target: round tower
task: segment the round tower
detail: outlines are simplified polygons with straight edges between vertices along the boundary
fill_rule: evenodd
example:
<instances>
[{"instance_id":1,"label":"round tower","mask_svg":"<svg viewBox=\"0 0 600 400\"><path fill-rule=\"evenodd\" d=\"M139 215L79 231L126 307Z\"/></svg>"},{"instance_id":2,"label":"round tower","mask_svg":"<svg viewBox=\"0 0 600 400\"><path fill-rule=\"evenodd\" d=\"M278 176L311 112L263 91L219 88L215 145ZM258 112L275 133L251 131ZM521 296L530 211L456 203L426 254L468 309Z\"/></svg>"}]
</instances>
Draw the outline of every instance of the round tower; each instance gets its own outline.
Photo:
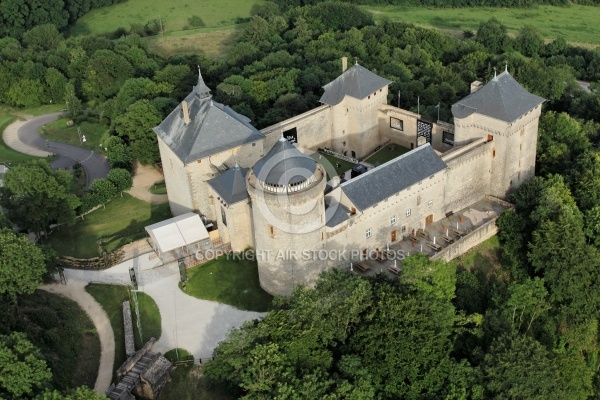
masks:
<instances>
[{"instance_id":1,"label":"round tower","mask_svg":"<svg viewBox=\"0 0 600 400\"><path fill-rule=\"evenodd\" d=\"M303 154L285 138L281 138L266 155L255 164L247 174L247 188L251 198L255 246L260 282L263 289L274 295L289 295L296 285L310 285L316 282L319 275L327 266L327 260L319 261L318 251L324 247L325 217L324 192L326 184L326 175L322 167L311 158Z\"/></svg>"}]
</instances>

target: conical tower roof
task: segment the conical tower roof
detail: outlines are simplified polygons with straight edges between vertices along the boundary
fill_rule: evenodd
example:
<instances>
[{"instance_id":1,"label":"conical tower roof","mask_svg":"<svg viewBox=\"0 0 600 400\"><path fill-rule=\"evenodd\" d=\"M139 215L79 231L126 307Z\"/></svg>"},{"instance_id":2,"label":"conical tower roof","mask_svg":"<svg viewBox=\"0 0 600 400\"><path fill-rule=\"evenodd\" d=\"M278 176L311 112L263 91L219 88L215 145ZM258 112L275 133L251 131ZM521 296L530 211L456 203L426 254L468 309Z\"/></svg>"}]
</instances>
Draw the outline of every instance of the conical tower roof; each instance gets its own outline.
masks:
<instances>
[{"instance_id":1,"label":"conical tower roof","mask_svg":"<svg viewBox=\"0 0 600 400\"><path fill-rule=\"evenodd\" d=\"M253 168L253 172L257 179L270 185L280 186L297 184L306 180L312 176L316 170L316 162L311 158L303 154L292 144L282 136L278 141L264 157L257 161Z\"/></svg>"}]
</instances>

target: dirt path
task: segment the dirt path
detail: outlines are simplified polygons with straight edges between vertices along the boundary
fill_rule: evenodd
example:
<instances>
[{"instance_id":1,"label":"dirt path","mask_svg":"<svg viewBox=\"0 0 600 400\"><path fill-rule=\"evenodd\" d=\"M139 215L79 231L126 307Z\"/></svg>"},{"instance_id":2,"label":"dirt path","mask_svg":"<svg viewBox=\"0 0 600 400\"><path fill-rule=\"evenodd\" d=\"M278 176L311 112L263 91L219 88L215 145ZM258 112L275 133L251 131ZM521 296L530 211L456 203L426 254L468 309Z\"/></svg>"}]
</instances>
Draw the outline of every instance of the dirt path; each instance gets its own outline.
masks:
<instances>
[{"instance_id":1,"label":"dirt path","mask_svg":"<svg viewBox=\"0 0 600 400\"><path fill-rule=\"evenodd\" d=\"M136 198L154 204L160 204L168 202L168 195L158 195L152 194L149 190L153 184L164 180L164 177L157 171L151 167L138 164L135 168L136 172L133 178L133 184L131 189L127 193Z\"/></svg>"},{"instance_id":2,"label":"dirt path","mask_svg":"<svg viewBox=\"0 0 600 400\"><path fill-rule=\"evenodd\" d=\"M111 383L115 351L115 344L114 333L111 326L110 321L106 313L90 294L85 291L86 282L71 281L66 285L59 284L45 285L38 288L48 292L61 295L74 301L87 313L96 328L100 340L101 350L99 368L94 390L100 394L104 395Z\"/></svg>"}]
</instances>

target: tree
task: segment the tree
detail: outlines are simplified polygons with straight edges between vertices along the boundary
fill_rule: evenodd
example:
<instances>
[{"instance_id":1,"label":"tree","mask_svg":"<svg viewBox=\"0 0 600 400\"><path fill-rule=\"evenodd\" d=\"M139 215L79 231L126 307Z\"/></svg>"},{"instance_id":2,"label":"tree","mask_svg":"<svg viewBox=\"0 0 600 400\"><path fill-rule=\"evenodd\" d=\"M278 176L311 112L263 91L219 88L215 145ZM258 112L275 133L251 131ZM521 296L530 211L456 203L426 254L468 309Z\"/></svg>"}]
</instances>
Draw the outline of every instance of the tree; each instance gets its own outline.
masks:
<instances>
[{"instance_id":1,"label":"tree","mask_svg":"<svg viewBox=\"0 0 600 400\"><path fill-rule=\"evenodd\" d=\"M23 40L24 44L34 51L47 50L56 48L63 39L62 35L59 32L55 25L51 24L42 24L34 27L23 34Z\"/></svg>"},{"instance_id":2,"label":"tree","mask_svg":"<svg viewBox=\"0 0 600 400\"><path fill-rule=\"evenodd\" d=\"M4 398L20 399L26 396L30 396L45 385L52 377L51 373L39 351L27 338L25 334L17 332L13 332L8 336L0 336L0 396Z\"/></svg>"},{"instance_id":3,"label":"tree","mask_svg":"<svg viewBox=\"0 0 600 400\"><path fill-rule=\"evenodd\" d=\"M112 168L121 168L130 171L133 160L130 149L120 138L115 136L111 136L106 142L105 145L107 149L107 157Z\"/></svg>"},{"instance_id":4,"label":"tree","mask_svg":"<svg viewBox=\"0 0 600 400\"><path fill-rule=\"evenodd\" d=\"M152 106L148 100L141 100L130 105L125 113L117 117L114 121L114 128L118 135L129 143L133 156L143 164L152 164L160 160L156 135L151 129L159 124L162 118L154 106Z\"/></svg>"},{"instance_id":5,"label":"tree","mask_svg":"<svg viewBox=\"0 0 600 400\"><path fill-rule=\"evenodd\" d=\"M64 99L67 107L67 110L71 116L71 117L75 117L79 115L82 111L82 104L76 95L74 85L70 82L66 84L64 90L65 95Z\"/></svg>"},{"instance_id":6,"label":"tree","mask_svg":"<svg viewBox=\"0 0 600 400\"><path fill-rule=\"evenodd\" d=\"M45 101L44 91L44 87L39 80L27 79L20 79L11 86L7 94L9 100L14 106L33 107L41 105Z\"/></svg>"},{"instance_id":7,"label":"tree","mask_svg":"<svg viewBox=\"0 0 600 400\"><path fill-rule=\"evenodd\" d=\"M528 25L524 25L520 30L516 40L519 48L520 52L525 55L531 57L540 55L544 50L544 40L539 30L532 26Z\"/></svg>"},{"instance_id":8,"label":"tree","mask_svg":"<svg viewBox=\"0 0 600 400\"><path fill-rule=\"evenodd\" d=\"M115 187L116 191L121 193L122 198L122 192L128 190L132 187L132 177L129 171L125 169L119 168L114 168L109 171L107 176L107 180L111 182Z\"/></svg>"},{"instance_id":9,"label":"tree","mask_svg":"<svg viewBox=\"0 0 600 400\"><path fill-rule=\"evenodd\" d=\"M507 302L508 311L513 329L518 331L524 328L526 333L529 331L534 321L551 308L547 301L548 293L544 285L544 280L537 277L533 279L527 279L522 283L512 282L509 286L508 291L510 296Z\"/></svg>"},{"instance_id":10,"label":"tree","mask_svg":"<svg viewBox=\"0 0 600 400\"><path fill-rule=\"evenodd\" d=\"M146 99L150 100L162 94L168 94L173 90L173 86L167 83L156 83L147 78L131 78L126 80L116 96L114 107L117 113L124 113L128 106L139 100Z\"/></svg>"},{"instance_id":11,"label":"tree","mask_svg":"<svg viewBox=\"0 0 600 400\"><path fill-rule=\"evenodd\" d=\"M5 228L0 230L0 295L4 296L8 296L11 301L15 302L18 295L33 293L37 286L41 285L43 276L46 272L46 263L45 257L40 248L34 244L30 243L26 236L16 234Z\"/></svg>"},{"instance_id":12,"label":"tree","mask_svg":"<svg viewBox=\"0 0 600 400\"><path fill-rule=\"evenodd\" d=\"M89 190L92 194L94 198L98 202L95 204L102 204L105 208L105 204L116 196L117 190L114 184L110 180L106 179L96 179L91 183Z\"/></svg>"},{"instance_id":13,"label":"tree","mask_svg":"<svg viewBox=\"0 0 600 400\"><path fill-rule=\"evenodd\" d=\"M46 161L36 160L15 166L6 172L4 179L4 186L0 192L0 203L8 212L9 217L13 223L23 228L32 230L38 237L41 232L45 232L50 223L71 224L75 222L75 211L80 204L78 197L70 192L72 177L67 171L53 171Z\"/></svg>"},{"instance_id":14,"label":"tree","mask_svg":"<svg viewBox=\"0 0 600 400\"><path fill-rule=\"evenodd\" d=\"M62 102L65 98L66 94L65 92L68 81L66 77L59 71L55 68L51 67L46 70L45 82L48 88L48 96L54 104L58 104Z\"/></svg>"},{"instance_id":15,"label":"tree","mask_svg":"<svg viewBox=\"0 0 600 400\"><path fill-rule=\"evenodd\" d=\"M103 395L99 394L95 391L91 389L86 386L82 386L77 388L69 390L63 393L56 391L45 391L42 395L37 397L37 400L104 400L108 399Z\"/></svg>"},{"instance_id":16,"label":"tree","mask_svg":"<svg viewBox=\"0 0 600 400\"><path fill-rule=\"evenodd\" d=\"M509 39L506 26L502 24L497 18L492 18L486 22L481 23L477 31L476 39L479 43L483 44L490 53L500 53L509 41Z\"/></svg>"},{"instance_id":17,"label":"tree","mask_svg":"<svg viewBox=\"0 0 600 400\"><path fill-rule=\"evenodd\" d=\"M119 90L126 80L134 75L134 69L125 57L110 50L103 50L95 51L88 62L86 72L87 78L83 84L84 92L90 96L102 99L115 95Z\"/></svg>"},{"instance_id":18,"label":"tree","mask_svg":"<svg viewBox=\"0 0 600 400\"><path fill-rule=\"evenodd\" d=\"M482 380L485 388L486 394L485 398L546 400L557 399L586 399L591 390L589 380L571 372L570 369L582 372L580 363L568 356L552 353L545 348L531 336L518 334L509 336L505 335L495 340L481 367Z\"/></svg>"}]
</instances>

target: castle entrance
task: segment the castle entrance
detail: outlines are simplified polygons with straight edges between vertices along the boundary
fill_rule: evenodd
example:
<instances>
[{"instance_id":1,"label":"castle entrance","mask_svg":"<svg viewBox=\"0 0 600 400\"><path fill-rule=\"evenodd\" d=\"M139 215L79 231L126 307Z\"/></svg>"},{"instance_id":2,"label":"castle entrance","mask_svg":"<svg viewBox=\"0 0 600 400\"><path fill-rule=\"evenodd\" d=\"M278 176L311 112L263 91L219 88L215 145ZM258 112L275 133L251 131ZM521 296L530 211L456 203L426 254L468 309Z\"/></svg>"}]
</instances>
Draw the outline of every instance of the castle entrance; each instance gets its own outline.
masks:
<instances>
[{"instance_id":1,"label":"castle entrance","mask_svg":"<svg viewBox=\"0 0 600 400\"><path fill-rule=\"evenodd\" d=\"M395 230L394 229L391 233L391 243L396 242L397 238L397 231Z\"/></svg>"},{"instance_id":2,"label":"castle entrance","mask_svg":"<svg viewBox=\"0 0 600 400\"><path fill-rule=\"evenodd\" d=\"M432 223L433 221L433 214L431 214L427 216L425 220L425 225L428 225Z\"/></svg>"}]
</instances>

